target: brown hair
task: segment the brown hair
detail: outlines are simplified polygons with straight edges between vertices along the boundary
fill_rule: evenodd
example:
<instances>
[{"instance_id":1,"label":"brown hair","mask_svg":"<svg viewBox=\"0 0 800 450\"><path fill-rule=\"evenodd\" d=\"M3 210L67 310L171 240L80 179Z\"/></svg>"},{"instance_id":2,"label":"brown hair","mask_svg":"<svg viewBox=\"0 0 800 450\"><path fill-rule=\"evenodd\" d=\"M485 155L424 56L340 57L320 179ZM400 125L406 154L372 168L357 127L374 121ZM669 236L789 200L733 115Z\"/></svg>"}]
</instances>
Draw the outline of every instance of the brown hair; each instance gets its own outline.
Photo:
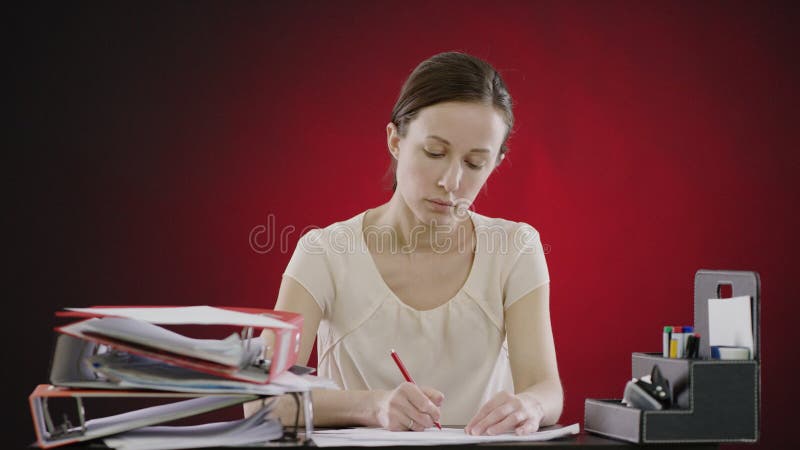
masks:
<instances>
[{"instance_id":1,"label":"brown hair","mask_svg":"<svg viewBox=\"0 0 800 450\"><path fill-rule=\"evenodd\" d=\"M405 137L410 123L424 107L443 102L452 101L472 102L490 104L497 108L502 114L508 128L497 156L497 165L509 150L506 143L513 127L514 120L511 97L501 76L490 64L476 57L463 53L454 51L437 54L419 64L412 72L403 85L396 103L392 110L391 121L397 128L400 137ZM389 170L393 178L392 190L396 190L396 160L392 158Z\"/></svg>"}]
</instances>

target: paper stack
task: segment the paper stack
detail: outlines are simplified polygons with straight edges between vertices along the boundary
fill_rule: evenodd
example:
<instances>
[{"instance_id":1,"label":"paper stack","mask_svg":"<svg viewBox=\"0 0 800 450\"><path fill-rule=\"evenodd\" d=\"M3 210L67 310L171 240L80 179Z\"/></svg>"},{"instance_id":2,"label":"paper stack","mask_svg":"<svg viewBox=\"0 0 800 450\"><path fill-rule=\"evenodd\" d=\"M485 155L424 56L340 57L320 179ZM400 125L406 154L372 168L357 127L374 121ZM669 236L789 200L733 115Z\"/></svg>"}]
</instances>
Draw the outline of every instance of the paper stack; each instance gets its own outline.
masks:
<instances>
[{"instance_id":1,"label":"paper stack","mask_svg":"<svg viewBox=\"0 0 800 450\"><path fill-rule=\"evenodd\" d=\"M267 310L194 306L195 307L71 308L56 315L77 318L81 320L56 328L58 335L51 368L50 384L38 385L29 398L38 446L47 448L101 438L109 447L133 449L178 448L257 444L275 441L283 445L300 444L296 424L293 431L285 430L278 420L268 417L274 396L290 393L301 403L307 418L311 417L310 388L336 388L334 382L311 375L312 369L295 365L303 317L297 314ZM247 419L187 426L154 426L261 399L262 408ZM162 404L104 417L87 419L84 403L90 399L105 399L109 402L120 402L125 399L143 402L161 399ZM192 338L166 327L197 326L241 327L242 331L219 339ZM59 399L74 402L77 412L57 423L54 411ZM274 348L270 349L270 359L262 359L266 353L262 340L254 335L254 330L266 330L274 334ZM311 439L312 420L306 420L305 439Z\"/></svg>"}]
</instances>

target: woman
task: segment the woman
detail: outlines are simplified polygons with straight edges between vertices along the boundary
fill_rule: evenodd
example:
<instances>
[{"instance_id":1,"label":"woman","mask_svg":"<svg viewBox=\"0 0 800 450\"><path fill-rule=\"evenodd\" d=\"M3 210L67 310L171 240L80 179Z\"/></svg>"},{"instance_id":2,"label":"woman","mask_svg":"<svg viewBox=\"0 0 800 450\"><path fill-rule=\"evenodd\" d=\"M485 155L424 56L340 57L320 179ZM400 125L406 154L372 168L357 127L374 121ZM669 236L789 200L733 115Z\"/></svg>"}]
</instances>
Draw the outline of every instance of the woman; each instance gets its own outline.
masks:
<instances>
[{"instance_id":1,"label":"woman","mask_svg":"<svg viewBox=\"0 0 800 450\"><path fill-rule=\"evenodd\" d=\"M318 339L318 373L339 383L342 391L314 391L313 398L316 426L372 426L395 430L422 430L433 426L435 420L445 425L463 425L468 434L530 433L559 420L563 402L549 315L549 277L538 233L527 224L482 216L468 209L508 150L505 144L513 125L511 99L500 75L486 62L463 53L449 52L436 55L418 65L404 84L386 131L394 176L394 193L387 203L302 237L284 274L275 309L301 313L305 317L298 363L306 364L316 335ZM405 383L390 355L394 348L418 384ZM277 408L281 417L294 418L294 404L286 401Z\"/></svg>"}]
</instances>

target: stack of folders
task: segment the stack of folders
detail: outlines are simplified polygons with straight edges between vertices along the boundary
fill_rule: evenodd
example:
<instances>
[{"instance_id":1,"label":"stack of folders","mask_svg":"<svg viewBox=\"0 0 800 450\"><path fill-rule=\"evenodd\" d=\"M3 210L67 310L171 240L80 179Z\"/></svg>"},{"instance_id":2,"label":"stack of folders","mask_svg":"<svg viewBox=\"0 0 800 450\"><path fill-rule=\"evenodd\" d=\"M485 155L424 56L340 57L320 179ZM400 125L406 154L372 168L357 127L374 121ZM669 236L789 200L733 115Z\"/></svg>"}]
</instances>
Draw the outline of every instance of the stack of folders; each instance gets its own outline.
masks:
<instances>
[{"instance_id":1,"label":"stack of folders","mask_svg":"<svg viewBox=\"0 0 800 450\"><path fill-rule=\"evenodd\" d=\"M56 315L80 320L56 328L58 334L53 355L49 384L38 385L29 398L38 445L43 449L101 438L108 447L130 449L181 448L261 444L272 442L281 446L304 443L298 437L296 422L293 431L284 428L279 420L269 416L276 395L292 394L308 419L311 413L309 391L313 388L337 388L333 381L311 375L313 369L295 365L302 326L302 316L293 313L249 308L217 308L205 306L186 307L111 307L69 308ZM262 409L245 419L196 425L161 425L261 399ZM99 400L106 404L129 402L161 402L153 406L90 419L87 403ZM193 338L173 330L192 327L206 331L235 327L242 330L221 339ZM262 330L273 333L272 348L266 349L262 339L254 333ZM311 438L313 420L306 420L305 439Z\"/></svg>"}]
</instances>

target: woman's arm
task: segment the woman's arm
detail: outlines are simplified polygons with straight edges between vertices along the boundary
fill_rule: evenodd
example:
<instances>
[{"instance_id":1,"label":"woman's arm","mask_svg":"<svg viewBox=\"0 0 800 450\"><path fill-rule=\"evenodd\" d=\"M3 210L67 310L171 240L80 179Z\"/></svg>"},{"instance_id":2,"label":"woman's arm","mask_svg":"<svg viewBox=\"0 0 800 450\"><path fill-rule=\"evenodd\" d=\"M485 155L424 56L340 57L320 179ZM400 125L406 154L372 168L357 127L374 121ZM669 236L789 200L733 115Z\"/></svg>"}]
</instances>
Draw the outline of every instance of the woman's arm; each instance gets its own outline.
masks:
<instances>
[{"instance_id":1,"label":"woman's arm","mask_svg":"<svg viewBox=\"0 0 800 450\"><path fill-rule=\"evenodd\" d=\"M413 422L412 429L422 429L433 426L432 420L439 420L439 408L432 403L437 402L441 405L441 393L405 383L392 391L363 391L349 390L345 391L317 390L312 391L315 426L371 426L405 430ZM287 311L301 314L304 318L298 363L307 365L322 315L322 311L310 293L300 283L286 275L281 284L275 310ZM296 412L296 404L290 396L281 396L274 407L274 411L284 424L294 424ZM245 418L249 416L261 407L261 401L254 401L244 405ZM272 348L273 335L269 333L262 333L268 348Z\"/></svg>"},{"instance_id":2,"label":"woman's arm","mask_svg":"<svg viewBox=\"0 0 800 450\"><path fill-rule=\"evenodd\" d=\"M300 283L290 276L284 276L281 283L275 310L294 312L303 315L303 327L301 331L301 341L297 362L302 365L307 365L315 340L322 313L321 309L312 296ZM326 395L314 390L312 396L317 422L342 422L339 424L359 424L365 420L370 412L344 407L337 410L339 417L332 421L324 406ZM296 407L292 398L283 395L273 408L284 424L294 423L295 411ZM244 405L245 418L261 408L261 401L254 401ZM266 330L262 335L268 350L273 348L274 335ZM346 401L346 399L339 398L334 400ZM371 403L362 401L362 405Z\"/></svg>"},{"instance_id":3,"label":"woman's arm","mask_svg":"<svg viewBox=\"0 0 800 450\"><path fill-rule=\"evenodd\" d=\"M559 376L549 309L549 284L545 284L526 295L511 305L505 313L505 321L511 369L516 394L501 392L484 405L466 427L467 432L474 434L494 434L504 432L515 431L520 434L526 434L537 430L539 426L551 425L557 423L563 408L563 392Z\"/></svg>"},{"instance_id":4,"label":"woman's arm","mask_svg":"<svg viewBox=\"0 0 800 450\"><path fill-rule=\"evenodd\" d=\"M511 368L516 392L522 394L529 393L540 402L544 410L542 426L555 424L560 417L563 407L563 392L559 375L549 308L549 284L545 284L511 305L506 312L506 326Z\"/></svg>"}]
</instances>

